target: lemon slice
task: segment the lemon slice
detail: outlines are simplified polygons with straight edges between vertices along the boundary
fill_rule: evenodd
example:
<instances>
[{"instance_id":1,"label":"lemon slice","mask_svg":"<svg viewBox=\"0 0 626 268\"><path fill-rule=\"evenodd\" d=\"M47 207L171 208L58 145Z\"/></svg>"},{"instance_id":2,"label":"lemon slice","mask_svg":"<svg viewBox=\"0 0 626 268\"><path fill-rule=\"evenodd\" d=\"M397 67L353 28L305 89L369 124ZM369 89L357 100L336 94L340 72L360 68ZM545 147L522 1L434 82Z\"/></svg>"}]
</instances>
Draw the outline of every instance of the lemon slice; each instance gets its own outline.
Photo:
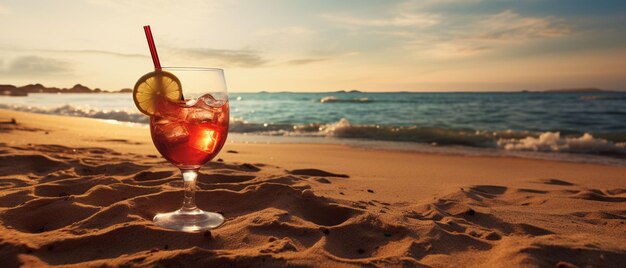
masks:
<instances>
[{"instance_id":1,"label":"lemon slice","mask_svg":"<svg viewBox=\"0 0 626 268\"><path fill-rule=\"evenodd\" d=\"M179 79L171 73L164 71L154 71L156 72L151 72L141 77L135 84L133 92L133 97L136 107L143 113L147 115L154 115L156 111L157 103L161 100L177 101L183 99L181 83Z\"/></svg>"}]
</instances>

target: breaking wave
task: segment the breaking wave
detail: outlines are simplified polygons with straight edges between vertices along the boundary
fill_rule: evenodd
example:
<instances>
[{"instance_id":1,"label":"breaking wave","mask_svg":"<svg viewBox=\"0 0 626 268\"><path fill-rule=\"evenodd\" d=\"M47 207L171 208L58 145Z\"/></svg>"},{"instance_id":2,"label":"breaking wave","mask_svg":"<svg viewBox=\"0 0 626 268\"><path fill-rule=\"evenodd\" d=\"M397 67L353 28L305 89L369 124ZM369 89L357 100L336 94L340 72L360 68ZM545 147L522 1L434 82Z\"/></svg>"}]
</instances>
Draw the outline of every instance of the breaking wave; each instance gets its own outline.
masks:
<instances>
[{"instance_id":1,"label":"breaking wave","mask_svg":"<svg viewBox=\"0 0 626 268\"><path fill-rule=\"evenodd\" d=\"M367 103L372 101L370 99L365 97L361 98L345 99L339 98L332 96L327 96L320 99L321 104L322 103Z\"/></svg>"},{"instance_id":2,"label":"breaking wave","mask_svg":"<svg viewBox=\"0 0 626 268\"><path fill-rule=\"evenodd\" d=\"M0 104L0 108L15 110L20 111L47 114L93 118L100 119L115 120L123 122L144 123L149 123L149 118L143 114L136 112L130 112L125 110L113 109L109 110L105 109L98 109L86 107L78 107L70 105L65 105L57 107L49 108L30 106L16 105Z\"/></svg>"},{"instance_id":3,"label":"breaking wave","mask_svg":"<svg viewBox=\"0 0 626 268\"><path fill-rule=\"evenodd\" d=\"M585 153L590 154L605 154L626 155L626 142L614 142L599 138L594 138L590 133L585 133L579 137L562 137L559 132L545 132L536 137L528 137L521 139L500 139L497 143L498 147L510 151L528 151L551 152Z\"/></svg>"},{"instance_id":4,"label":"breaking wave","mask_svg":"<svg viewBox=\"0 0 626 268\"><path fill-rule=\"evenodd\" d=\"M579 136L563 136L558 132L547 132L539 133L527 131L515 131L511 130L497 131L486 131L425 127L409 126L395 127L376 125L354 125L344 118L337 122L329 124L278 125L274 124L253 124L236 121L231 122L230 131L244 133L261 133L269 135L300 136L321 136L343 138L380 140L387 141L398 141L424 143L436 146L456 145L485 148L493 148L513 151L554 152L626 156L626 134L618 133L608 135L604 133L605 138L595 137L589 133L584 133Z\"/></svg>"},{"instance_id":5,"label":"breaking wave","mask_svg":"<svg viewBox=\"0 0 626 268\"><path fill-rule=\"evenodd\" d=\"M444 146L455 145L484 148L490 148L509 151L550 152L609 155L620 157L626 157L626 133L605 133L599 134L583 133L563 135L559 132L539 132L506 130L500 131L487 131L464 129L408 126L362 125L350 123L347 119L343 118L336 122L327 124L320 123L314 124L263 124L248 122L231 118L229 131L235 133L252 133L264 135L284 136L333 137L337 138L411 142L429 144L435 146ZM138 112L114 109L108 110L64 105L59 107L45 108L31 106L0 104L0 108L29 112L69 116L85 117L148 124L150 118Z\"/></svg>"}]
</instances>

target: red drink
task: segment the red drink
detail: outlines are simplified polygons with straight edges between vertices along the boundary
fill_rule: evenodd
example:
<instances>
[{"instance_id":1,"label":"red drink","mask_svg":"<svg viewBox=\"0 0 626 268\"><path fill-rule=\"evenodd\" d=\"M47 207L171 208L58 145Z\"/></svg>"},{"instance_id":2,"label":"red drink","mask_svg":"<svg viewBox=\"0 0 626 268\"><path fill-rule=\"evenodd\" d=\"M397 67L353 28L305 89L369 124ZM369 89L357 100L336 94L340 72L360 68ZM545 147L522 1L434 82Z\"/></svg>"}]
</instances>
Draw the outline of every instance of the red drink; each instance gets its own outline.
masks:
<instances>
[{"instance_id":1,"label":"red drink","mask_svg":"<svg viewBox=\"0 0 626 268\"><path fill-rule=\"evenodd\" d=\"M164 99L159 101L156 108L156 113L151 117L150 126L153 143L162 156L179 168L191 169L199 167L216 156L224 144L228 134L229 114L229 106L228 101L224 102L217 101L209 93L194 101L186 101L174 102Z\"/></svg>"}]
</instances>

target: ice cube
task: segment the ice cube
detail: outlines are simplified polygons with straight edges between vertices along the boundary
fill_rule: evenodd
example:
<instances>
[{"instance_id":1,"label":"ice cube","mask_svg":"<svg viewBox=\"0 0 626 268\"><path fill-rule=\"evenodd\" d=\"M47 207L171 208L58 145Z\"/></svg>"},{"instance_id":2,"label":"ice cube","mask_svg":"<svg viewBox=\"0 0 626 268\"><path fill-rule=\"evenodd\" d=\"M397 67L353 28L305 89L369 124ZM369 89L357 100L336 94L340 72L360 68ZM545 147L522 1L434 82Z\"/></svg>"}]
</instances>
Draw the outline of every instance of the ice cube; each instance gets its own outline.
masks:
<instances>
[{"instance_id":1,"label":"ice cube","mask_svg":"<svg viewBox=\"0 0 626 268\"><path fill-rule=\"evenodd\" d=\"M217 98L217 99L210 94L207 94L198 99L203 100L203 103L210 107L217 108L222 107L226 102L226 97L221 97Z\"/></svg>"},{"instance_id":2,"label":"ice cube","mask_svg":"<svg viewBox=\"0 0 626 268\"><path fill-rule=\"evenodd\" d=\"M161 100L157 102L156 111L156 115L174 120L179 118L184 119L187 113L187 109L184 102L178 102L166 100Z\"/></svg>"},{"instance_id":3,"label":"ice cube","mask_svg":"<svg viewBox=\"0 0 626 268\"><path fill-rule=\"evenodd\" d=\"M221 125L228 124L229 118L229 117L228 113L222 112L220 113L218 118L217 123Z\"/></svg>"},{"instance_id":4,"label":"ice cube","mask_svg":"<svg viewBox=\"0 0 626 268\"><path fill-rule=\"evenodd\" d=\"M193 135L195 136L190 139L190 146L199 150L211 153L215 150L217 143L219 139L219 132L211 129L203 129L198 131L194 131Z\"/></svg>"},{"instance_id":5,"label":"ice cube","mask_svg":"<svg viewBox=\"0 0 626 268\"><path fill-rule=\"evenodd\" d=\"M165 125L172 123L172 121L168 119L161 117L154 117L152 124L156 125L157 127Z\"/></svg>"},{"instance_id":6,"label":"ice cube","mask_svg":"<svg viewBox=\"0 0 626 268\"><path fill-rule=\"evenodd\" d=\"M185 102L186 105L188 106L192 106L196 105L196 104L198 101L198 99L187 99Z\"/></svg>"},{"instance_id":7,"label":"ice cube","mask_svg":"<svg viewBox=\"0 0 626 268\"><path fill-rule=\"evenodd\" d=\"M189 133L185 126L181 123L174 122L172 123L166 124L158 126L156 130L159 133L166 139L168 143L179 143L186 142L189 137Z\"/></svg>"},{"instance_id":8,"label":"ice cube","mask_svg":"<svg viewBox=\"0 0 626 268\"><path fill-rule=\"evenodd\" d=\"M218 115L214 111L210 109L194 108L195 109L190 109L187 115L186 122L194 124L208 123L212 123L213 122L217 119Z\"/></svg>"}]
</instances>

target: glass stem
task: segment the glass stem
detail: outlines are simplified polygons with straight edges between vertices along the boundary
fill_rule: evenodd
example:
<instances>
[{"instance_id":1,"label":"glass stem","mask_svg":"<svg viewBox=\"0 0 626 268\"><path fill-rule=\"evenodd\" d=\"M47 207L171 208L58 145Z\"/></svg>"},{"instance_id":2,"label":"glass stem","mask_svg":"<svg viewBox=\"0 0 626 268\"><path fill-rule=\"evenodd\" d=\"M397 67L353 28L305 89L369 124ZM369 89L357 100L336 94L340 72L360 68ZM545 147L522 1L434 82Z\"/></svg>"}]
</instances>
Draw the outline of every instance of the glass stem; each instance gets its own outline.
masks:
<instances>
[{"instance_id":1,"label":"glass stem","mask_svg":"<svg viewBox=\"0 0 626 268\"><path fill-rule=\"evenodd\" d=\"M183 211L192 211L197 209L196 205L195 200L196 180L198 175L197 170L181 170L184 182L184 196L183 205L181 209Z\"/></svg>"}]
</instances>

